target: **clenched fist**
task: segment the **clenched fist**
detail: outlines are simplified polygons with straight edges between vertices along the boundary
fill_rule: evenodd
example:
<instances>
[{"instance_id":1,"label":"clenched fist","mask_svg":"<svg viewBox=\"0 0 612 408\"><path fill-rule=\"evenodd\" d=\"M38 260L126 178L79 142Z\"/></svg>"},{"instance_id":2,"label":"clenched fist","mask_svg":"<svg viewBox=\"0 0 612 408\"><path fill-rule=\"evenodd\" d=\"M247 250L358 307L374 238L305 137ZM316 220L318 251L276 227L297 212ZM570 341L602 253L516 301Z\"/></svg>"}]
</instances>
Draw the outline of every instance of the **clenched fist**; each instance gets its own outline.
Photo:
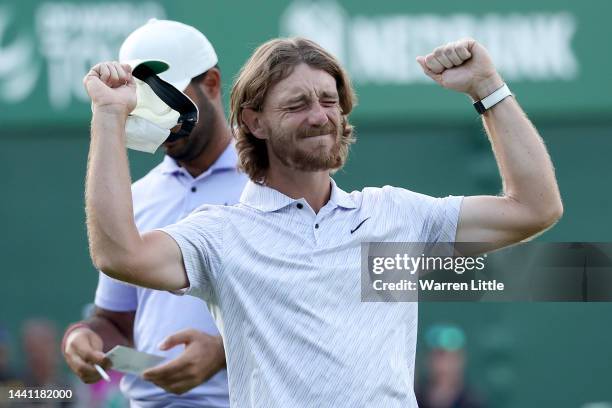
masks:
<instances>
[{"instance_id":1,"label":"clenched fist","mask_svg":"<svg viewBox=\"0 0 612 408\"><path fill-rule=\"evenodd\" d=\"M104 62L96 65L87 73L83 80L84 85L88 94L92 100L94 110L101 109L107 112L112 113L128 115L136 106L136 86L131 73L131 67L127 64L121 64L117 62Z\"/></svg>"},{"instance_id":2,"label":"clenched fist","mask_svg":"<svg viewBox=\"0 0 612 408\"><path fill-rule=\"evenodd\" d=\"M468 94L475 100L479 100L487 96L503 85L503 81L497 72L487 50L473 39L464 39L435 48L433 52L424 56L418 56L417 60L426 74L443 87Z\"/></svg>"}]
</instances>

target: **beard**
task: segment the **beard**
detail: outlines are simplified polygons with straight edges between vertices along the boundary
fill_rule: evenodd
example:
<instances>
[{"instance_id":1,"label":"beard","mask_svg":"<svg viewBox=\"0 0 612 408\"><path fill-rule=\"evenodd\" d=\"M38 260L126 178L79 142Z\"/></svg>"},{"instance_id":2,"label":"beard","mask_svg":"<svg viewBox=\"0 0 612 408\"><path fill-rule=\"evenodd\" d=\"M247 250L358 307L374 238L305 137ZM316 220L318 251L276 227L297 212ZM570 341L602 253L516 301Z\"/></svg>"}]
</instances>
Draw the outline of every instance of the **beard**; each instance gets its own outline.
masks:
<instances>
[{"instance_id":1,"label":"beard","mask_svg":"<svg viewBox=\"0 0 612 408\"><path fill-rule=\"evenodd\" d=\"M336 123L330 121L323 126L319 127L302 127L297 129L297 131L276 130L268 129L269 138L267 140L272 154L284 165L295 170L310 172L336 169L342 166L343 160L340 153L341 148L340 141L342 134L341 130ZM297 142L304 139L323 135L331 135L334 143L330 146L323 140L313 147L306 149L299 146Z\"/></svg>"}]
</instances>

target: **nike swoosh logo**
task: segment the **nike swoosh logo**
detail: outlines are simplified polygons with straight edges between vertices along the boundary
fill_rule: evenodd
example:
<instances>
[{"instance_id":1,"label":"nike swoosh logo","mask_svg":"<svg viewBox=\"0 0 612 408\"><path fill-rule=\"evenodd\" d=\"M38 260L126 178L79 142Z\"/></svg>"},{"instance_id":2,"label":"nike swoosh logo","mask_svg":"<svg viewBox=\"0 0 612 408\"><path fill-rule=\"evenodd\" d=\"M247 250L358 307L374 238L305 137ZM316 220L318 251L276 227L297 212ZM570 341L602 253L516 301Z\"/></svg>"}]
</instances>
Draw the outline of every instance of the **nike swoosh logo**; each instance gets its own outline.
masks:
<instances>
[{"instance_id":1,"label":"nike swoosh logo","mask_svg":"<svg viewBox=\"0 0 612 408\"><path fill-rule=\"evenodd\" d=\"M349 232L352 234L360 228L367 220L371 218L372 217L368 217L366 218L359 223L356 228L353 229Z\"/></svg>"}]
</instances>

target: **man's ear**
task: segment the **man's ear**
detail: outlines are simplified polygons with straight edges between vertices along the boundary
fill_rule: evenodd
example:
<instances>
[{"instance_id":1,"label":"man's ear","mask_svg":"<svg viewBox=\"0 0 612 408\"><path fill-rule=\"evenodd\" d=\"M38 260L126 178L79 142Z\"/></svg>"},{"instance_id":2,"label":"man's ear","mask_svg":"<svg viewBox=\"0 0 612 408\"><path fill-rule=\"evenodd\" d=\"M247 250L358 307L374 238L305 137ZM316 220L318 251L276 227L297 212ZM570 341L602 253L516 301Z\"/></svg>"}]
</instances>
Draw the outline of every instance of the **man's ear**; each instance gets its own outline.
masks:
<instances>
[{"instance_id":1,"label":"man's ear","mask_svg":"<svg viewBox=\"0 0 612 408\"><path fill-rule=\"evenodd\" d=\"M268 137L262 126L262 120L259 114L261 113L249 108L244 108L241 114L242 118L243 126L247 127L249 132L259 139L266 140Z\"/></svg>"},{"instance_id":2,"label":"man's ear","mask_svg":"<svg viewBox=\"0 0 612 408\"><path fill-rule=\"evenodd\" d=\"M193 86L197 86L204 90L204 92L209 99L213 100L218 99L221 95L221 73L218 68L212 67L214 68L209 69L203 77L196 82L191 83Z\"/></svg>"},{"instance_id":3,"label":"man's ear","mask_svg":"<svg viewBox=\"0 0 612 408\"><path fill-rule=\"evenodd\" d=\"M209 69L204 77L200 82L204 87L206 91L207 95L210 99L215 99L219 97L221 92L221 74L218 68L214 67Z\"/></svg>"}]
</instances>

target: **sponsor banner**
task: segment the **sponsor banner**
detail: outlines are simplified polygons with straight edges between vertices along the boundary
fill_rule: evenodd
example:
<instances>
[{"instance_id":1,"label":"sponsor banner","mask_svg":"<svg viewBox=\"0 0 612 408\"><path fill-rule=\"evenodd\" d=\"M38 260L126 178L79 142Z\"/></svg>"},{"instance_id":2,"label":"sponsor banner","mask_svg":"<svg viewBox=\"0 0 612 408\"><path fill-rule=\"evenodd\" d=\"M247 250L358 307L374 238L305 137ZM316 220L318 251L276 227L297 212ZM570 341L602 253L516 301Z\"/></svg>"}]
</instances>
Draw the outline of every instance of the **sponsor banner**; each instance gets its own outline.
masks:
<instances>
[{"instance_id":1,"label":"sponsor banner","mask_svg":"<svg viewBox=\"0 0 612 408\"><path fill-rule=\"evenodd\" d=\"M529 114L568 116L603 114L612 108L612 98L600 89L612 89L612 76L600 72L612 61L612 56L600 51L612 34L612 28L605 19L612 9L606 2L587 9L574 2L549 0L537 2L518 0L509 4L475 1L467 3L445 2L427 5L385 0L376 2L335 0L246 2L239 7L229 3L150 1L24 1L0 4L0 120L4 124L69 124L86 122L91 114L81 81L88 68L96 62L115 59L122 40L131 31L151 18L171 18L197 26L211 39L220 56L226 96L233 77L257 44L277 36L305 36L318 42L338 56L350 73L361 101L354 113L355 119L405 121L428 120L473 120L474 112L465 96L441 89L422 73L414 58L446 42L468 36L478 39L489 49L500 71Z\"/></svg>"}]
</instances>

